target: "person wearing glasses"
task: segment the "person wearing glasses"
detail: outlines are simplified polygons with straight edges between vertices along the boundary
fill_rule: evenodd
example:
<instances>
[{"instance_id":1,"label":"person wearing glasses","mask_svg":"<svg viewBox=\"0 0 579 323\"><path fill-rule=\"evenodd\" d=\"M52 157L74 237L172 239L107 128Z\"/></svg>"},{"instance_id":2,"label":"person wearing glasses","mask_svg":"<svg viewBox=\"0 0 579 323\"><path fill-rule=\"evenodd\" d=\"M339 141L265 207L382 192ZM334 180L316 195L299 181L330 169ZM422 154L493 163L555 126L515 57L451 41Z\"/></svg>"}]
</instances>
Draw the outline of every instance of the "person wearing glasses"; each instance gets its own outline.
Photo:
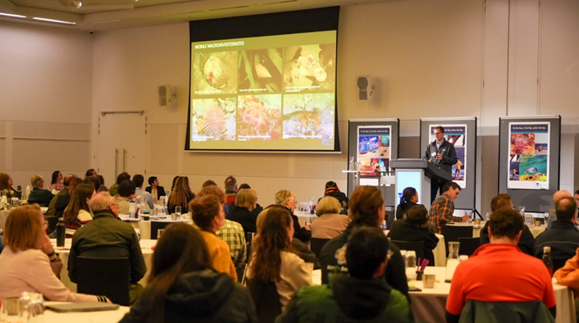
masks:
<instances>
[{"instance_id":1,"label":"person wearing glasses","mask_svg":"<svg viewBox=\"0 0 579 323\"><path fill-rule=\"evenodd\" d=\"M453 144L446 140L444 136L445 132L444 127L438 126L434 128L435 140L428 145L425 152L425 158L431 163L437 166L442 170L448 173L450 178L452 176L452 165L457 164L457 156L455 148ZM431 202L433 202L438 194L442 195L444 186L448 181L438 177L433 177L431 180Z\"/></svg>"}]
</instances>

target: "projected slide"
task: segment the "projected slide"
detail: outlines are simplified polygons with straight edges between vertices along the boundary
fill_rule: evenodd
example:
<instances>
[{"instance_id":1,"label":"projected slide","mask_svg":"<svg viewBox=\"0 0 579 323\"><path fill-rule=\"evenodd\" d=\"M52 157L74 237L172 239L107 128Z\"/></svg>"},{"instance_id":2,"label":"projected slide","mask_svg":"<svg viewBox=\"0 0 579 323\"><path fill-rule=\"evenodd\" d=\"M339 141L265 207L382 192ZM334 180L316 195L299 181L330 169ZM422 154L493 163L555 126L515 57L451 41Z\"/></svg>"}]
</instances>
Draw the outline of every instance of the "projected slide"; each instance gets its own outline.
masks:
<instances>
[{"instance_id":1,"label":"projected slide","mask_svg":"<svg viewBox=\"0 0 579 323\"><path fill-rule=\"evenodd\" d=\"M189 113L188 148L204 150L294 150L335 151L336 121L336 30L282 35L195 42L191 43L191 97Z\"/></svg>"}]
</instances>

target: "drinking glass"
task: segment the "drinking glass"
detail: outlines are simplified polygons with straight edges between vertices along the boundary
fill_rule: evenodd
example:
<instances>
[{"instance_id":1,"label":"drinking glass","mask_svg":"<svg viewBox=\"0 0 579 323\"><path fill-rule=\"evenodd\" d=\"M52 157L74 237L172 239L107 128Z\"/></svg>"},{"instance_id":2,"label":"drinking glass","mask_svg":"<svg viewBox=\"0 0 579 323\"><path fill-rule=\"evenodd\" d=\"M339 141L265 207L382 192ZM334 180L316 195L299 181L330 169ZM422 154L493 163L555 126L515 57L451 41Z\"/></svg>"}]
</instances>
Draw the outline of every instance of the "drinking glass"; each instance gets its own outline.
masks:
<instances>
[{"instance_id":1,"label":"drinking glass","mask_svg":"<svg viewBox=\"0 0 579 323\"><path fill-rule=\"evenodd\" d=\"M0 322L13 323L26 322L23 320L28 318L21 318L20 300L19 297L9 297L3 300L2 305L0 309Z\"/></svg>"},{"instance_id":2,"label":"drinking glass","mask_svg":"<svg viewBox=\"0 0 579 323\"><path fill-rule=\"evenodd\" d=\"M164 233L164 229L158 229L157 232L157 239L160 239L163 233Z\"/></svg>"},{"instance_id":3,"label":"drinking glass","mask_svg":"<svg viewBox=\"0 0 579 323\"><path fill-rule=\"evenodd\" d=\"M181 206L176 206L175 209L175 213L177 216L177 217L181 216Z\"/></svg>"},{"instance_id":4,"label":"drinking glass","mask_svg":"<svg viewBox=\"0 0 579 323\"><path fill-rule=\"evenodd\" d=\"M485 219L487 222L490 221L491 212L486 212Z\"/></svg>"}]
</instances>

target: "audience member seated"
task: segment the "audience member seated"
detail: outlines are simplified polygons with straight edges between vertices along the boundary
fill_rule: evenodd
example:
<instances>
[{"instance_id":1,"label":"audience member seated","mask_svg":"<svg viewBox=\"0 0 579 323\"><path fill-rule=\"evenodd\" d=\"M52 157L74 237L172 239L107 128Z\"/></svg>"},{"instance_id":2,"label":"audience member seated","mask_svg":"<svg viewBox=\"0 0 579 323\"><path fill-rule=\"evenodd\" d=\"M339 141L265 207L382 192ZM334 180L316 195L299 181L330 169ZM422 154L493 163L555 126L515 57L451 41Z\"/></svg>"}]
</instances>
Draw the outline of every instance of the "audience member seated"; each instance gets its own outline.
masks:
<instances>
[{"instance_id":1,"label":"audience member seated","mask_svg":"<svg viewBox=\"0 0 579 323\"><path fill-rule=\"evenodd\" d=\"M6 173L0 172L0 193L1 193L7 196L8 198L15 197L21 198L21 193L16 191L12 188L13 184L13 181L11 177Z\"/></svg>"},{"instance_id":2,"label":"audience member seated","mask_svg":"<svg viewBox=\"0 0 579 323\"><path fill-rule=\"evenodd\" d=\"M518 245L519 249L525 253L532 256L534 255L534 251L535 239L530 230L525 224ZM504 208L513 209L513 205L511 200L509 194L500 194L491 199L491 210L493 213L499 209ZM480 232L480 244L482 245L490 242L488 229L491 222L487 221L487 222Z\"/></svg>"},{"instance_id":3,"label":"audience member seated","mask_svg":"<svg viewBox=\"0 0 579 323\"><path fill-rule=\"evenodd\" d=\"M94 176L98 176L98 174L96 170L91 168L92 169L88 169L85 173L85 177Z\"/></svg>"},{"instance_id":4,"label":"audience member seated","mask_svg":"<svg viewBox=\"0 0 579 323\"><path fill-rule=\"evenodd\" d=\"M105 181L103 176L99 174L100 175L96 175L96 176L99 180L100 181L100 185L97 191L100 192L109 192L108 186L107 188L105 185Z\"/></svg>"},{"instance_id":5,"label":"audience member seated","mask_svg":"<svg viewBox=\"0 0 579 323\"><path fill-rule=\"evenodd\" d=\"M63 182L63 176L61 172L57 170L52 173L51 182L51 184L48 189L51 193L56 194L62 190L64 186L62 180Z\"/></svg>"},{"instance_id":6,"label":"audience member seated","mask_svg":"<svg viewBox=\"0 0 579 323\"><path fill-rule=\"evenodd\" d=\"M93 185L89 184L80 184L75 189L71 198L71 200L68 206L64 212L64 221L66 228L66 237L71 238L78 229L89 222L92 221L93 217L90 211L88 204L89 201L96 193Z\"/></svg>"},{"instance_id":7,"label":"audience member seated","mask_svg":"<svg viewBox=\"0 0 579 323\"><path fill-rule=\"evenodd\" d=\"M135 200L135 211L139 204L145 209L143 210L149 210L148 204L139 196L136 194L136 190L135 183L130 180L125 180L119 184L118 189L118 194L114 198L117 205L117 209L119 214L129 214L131 200Z\"/></svg>"},{"instance_id":8,"label":"audience member seated","mask_svg":"<svg viewBox=\"0 0 579 323\"><path fill-rule=\"evenodd\" d=\"M342 210L342 204L335 198L331 196L326 196L319 200L316 209L316 214L319 218L312 222L311 231L312 238L325 239L332 239L343 233L349 225L350 221L349 217L340 213Z\"/></svg>"},{"instance_id":9,"label":"audience member seated","mask_svg":"<svg viewBox=\"0 0 579 323\"><path fill-rule=\"evenodd\" d=\"M556 202L556 214L557 220L552 223L552 227L543 232L536 238L534 255L541 259L543 255L543 248L550 245L551 251L552 259L562 264L567 260L573 257L576 251L579 247L579 231L577 231L574 224L577 220L577 205L573 197L563 197Z\"/></svg>"},{"instance_id":10,"label":"audience member seated","mask_svg":"<svg viewBox=\"0 0 579 323\"><path fill-rule=\"evenodd\" d=\"M555 317L556 311L556 301L550 274L545 265L541 260L521 252L517 245L521 236L524 225L521 215L512 209L501 208L491 214L489 230L490 243L480 246L470 258L461 262L454 273L446 305L447 317L447 322L458 322L466 301L471 300L482 302L500 302L517 303L541 300Z\"/></svg>"},{"instance_id":11,"label":"audience member seated","mask_svg":"<svg viewBox=\"0 0 579 323\"><path fill-rule=\"evenodd\" d=\"M311 250L309 246L300 240L292 238L291 241L291 248L293 248L293 253L294 253L308 264L312 264L314 269L319 269L321 268L319 260L317 258L315 253ZM260 227L264 217L264 213L262 211L258 217L256 222L257 226L257 230L258 232ZM266 208L274 208L272 207L280 208L286 211L291 217L291 214L287 208L281 205L276 204L272 204Z\"/></svg>"},{"instance_id":12,"label":"audience member seated","mask_svg":"<svg viewBox=\"0 0 579 323\"><path fill-rule=\"evenodd\" d=\"M175 213L175 206L181 206L182 214L187 213L188 211L189 202L195 198L195 194L191 190L188 177L184 176L177 177L177 179L170 195L168 202L168 208L171 213Z\"/></svg>"},{"instance_id":13,"label":"audience member seated","mask_svg":"<svg viewBox=\"0 0 579 323\"><path fill-rule=\"evenodd\" d=\"M454 182L447 182L443 187L443 191L442 195L435 199L432 204L429 213L431 223L432 221L433 228L435 232L441 234L441 228L448 223L453 222L455 219L453 215L454 213L454 200L458 197L461 190L460 186Z\"/></svg>"},{"instance_id":14,"label":"audience member seated","mask_svg":"<svg viewBox=\"0 0 579 323\"><path fill-rule=\"evenodd\" d=\"M564 197L570 197L572 196L570 192L566 190L560 190L554 193L552 201L553 201L553 206L555 207L558 200ZM553 211L553 216L549 217L548 219L547 230L551 228L552 224L557 218L554 213Z\"/></svg>"},{"instance_id":15,"label":"audience member seated","mask_svg":"<svg viewBox=\"0 0 579 323\"><path fill-rule=\"evenodd\" d=\"M225 204L227 213L229 210L229 206L234 203L238 188L236 179L232 176L228 176L225 180L224 182L225 188L225 196L226 200Z\"/></svg>"},{"instance_id":16,"label":"audience member seated","mask_svg":"<svg viewBox=\"0 0 579 323\"><path fill-rule=\"evenodd\" d=\"M64 176L63 183L63 189L58 192L52 199L44 216L48 219L54 217L62 217L63 210L56 211L56 203L62 198L67 198L67 202L66 205L68 205L68 201L70 200L70 196L69 191L71 180L76 176L69 173L69 175ZM49 228L49 233L56 228L52 227L54 228Z\"/></svg>"},{"instance_id":17,"label":"audience member seated","mask_svg":"<svg viewBox=\"0 0 579 323\"><path fill-rule=\"evenodd\" d=\"M341 192L338 187L337 183L333 181L328 181L325 185L324 197L329 196L333 197L337 199L341 205L341 212L339 213L346 214L347 214L348 210L348 202L349 202L348 198L345 193Z\"/></svg>"},{"instance_id":18,"label":"audience member seated","mask_svg":"<svg viewBox=\"0 0 579 323\"><path fill-rule=\"evenodd\" d=\"M224 224L216 233L217 237L226 242L229 247L231 258L236 268L238 268L246 263L247 259L247 248L245 234L243 227L239 223L225 219ZM212 195L217 196L222 204L224 203L225 199L224 191L216 185L204 186L201 191L197 194L196 198L208 195ZM241 281L241 277L237 278Z\"/></svg>"},{"instance_id":19,"label":"audience member seated","mask_svg":"<svg viewBox=\"0 0 579 323\"><path fill-rule=\"evenodd\" d=\"M148 182L150 186L148 186L145 190L152 195L152 196L154 203L158 203L160 197L166 196L166 194L164 188L165 187L159 186L159 182L157 177L153 176L152 176L148 178Z\"/></svg>"},{"instance_id":20,"label":"audience member seated","mask_svg":"<svg viewBox=\"0 0 579 323\"><path fill-rule=\"evenodd\" d=\"M193 199L189 205L195 225L199 227L202 235L209 249L209 253L212 263L212 268L220 272L230 275L237 282L237 276L228 245L222 240L217 237L215 233L224 225L225 216L223 206L219 197L214 195L207 195Z\"/></svg>"},{"instance_id":21,"label":"audience member seated","mask_svg":"<svg viewBox=\"0 0 579 323\"><path fill-rule=\"evenodd\" d=\"M94 185L93 186L96 192L100 191L101 183L100 179L96 176L89 176L84 178L83 183Z\"/></svg>"},{"instance_id":22,"label":"audience member seated","mask_svg":"<svg viewBox=\"0 0 579 323\"><path fill-rule=\"evenodd\" d=\"M433 249L435 249L439 240L433 231L431 225L428 221L428 210L422 205L415 205L406 212L404 219L394 222L391 229L388 234L388 237L393 240L406 241L414 242L419 241L425 243L424 258L428 259L430 267L435 265L434 260Z\"/></svg>"},{"instance_id":23,"label":"audience member seated","mask_svg":"<svg viewBox=\"0 0 579 323\"><path fill-rule=\"evenodd\" d=\"M257 234L252 245L252 254L250 262L248 276L250 289L254 288L260 284L267 284L273 281L275 284L282 310L284 309L290 300L302 286L312 285L312 281L311 272L306 269L306 264L302 259L292 252L291 243L294 227L292 223L292 216L285 208L277 207L270 207L265 209L260 215L260 221Z\"/></svg>"},{"instance_id":24,"label":"audience member seated","mask_svg":"<svg viewBox=\"0 0 579 323\"><path fill-rule=\"evenodd\" d=\"M275 203L283 206L287 208L291 213L292 219L293 221L294 233L293 237L298 239L305 243L307 243L311 238L311 230L307 224L307 222L302 228L299 223L298 217L293 214L296 208L296 203L297 203L295 194L287 190L279 190L275 195Z\"/></svg>"},{"instance_id":25,"label":"audience member seated","mask_svg":"<svg viewBox=\"0 0 579 323\"><path fill-rule=\"evenodd\" d=\"M73 175L72 174L72 178L70 180L69 188L67 194L66 192L62 194L60 198L55 201L55 216L58 218L63 216L64 212L68 205L70 201L75 188L82 183L82 179Z\"/></svg>"},{"instance_id":26,"label":"audience member seated","mask_svg":"<svg viewBox=\"0 0 579 323\"><path fill-rule=\"evenodd\" d=\"M256 201L256 205L255 208L250 212L255 215L256 219L257 217L262 210L263 212L263 207L258 203ZM251 189L250 185L246 183L242 183L244 184L239 185L239 190L244 189ZM226 213L227 215L227 211L226 209ZM257 192L256 193L257 195Z\"/></svg>"},{"instance_id":27,"label":"audience member seated","mask_svg":"<svg viewBox=\"0 0 579 323\"><path fill-rule=\"evenodd\" d=\"M235 199L234 206L227 215L227 219L240 223L243 227L245 233L251 232L256 233L256 224L257 216L252 213L253 209L256 207L257 201L257 196L255 191L251 189L240 189L237 193Z\"/></svg>"},{"instance_id":28,"label":"audience member seated","mask_svg":"<svg viewBox=\"0 0 579 323\"><path fill-rule=\"evenodd\" d=\"M107 302L107 297L73 293L66 287L62 283L58 277L63 264L55 253L50 240L45 232L45 222L43 214L37 206L28 205L19 207L11 211L6 221L4 235L5 248L0 255L0 299L10 297L20 297L23 292L37 292L42 294L47 301L72 302Z\"/></svg>"},{"instance_id":29,"label":"audience member seated","mask_svg":"<svg viewBox=\"0 0 579 323\"><path fill-rule=\"evenodd\" d=\"M395 212L396 220L402 220L407 211L412 207L417 205L418 201L418 193L416 189L412 187L408 187L403 190L403 193Z\"/></svg>"},{"instance_id":30,"label":"audience member seated","mask_svg":"<svg viewBox=\"0 0 579 323\"><path fill-rule=\"evenodd\" d=\"M201 233L190 225L176 223L167 227L165 233L158 241L153 257L151 272L148 278L148 284L139 300L132 306L130 311L121 319L120 323L155 322L225 322L252 323L257 321L254 304L247 289L236 283L228 275L215 271L212 267L212 261L207 246Z\"/></svg>"},{"instance_id":31,"label":"audience member seated","mask_svg":"<svg viewBox=\"0 0 579 323\"><path fill-rule=\"evenodd\" d=\"M368 226L378 227L384 222L385 214L385 204L381 193L376 187L370 186L360 186L351 194L349 204L349 214L352 221L344 233L326 243L320 253L320 258L322 273L322 283L327 284L330 280L330 275L341 274L347 273L348 269L346 259L341 258L339 263L336 255L341 252L344 252L349 236L354 228L365 225ZM405 265L399 249L391 243L389 247L391 254L390 260L385 272L384 277L386 281L390 286L399 291L408 298L408 287L405 270Z\"/></svg>"},{"instance_id":32,"label":"audience member seated","mask_svg":"<svg viewBox=\"0 0 579 323\"><path fill-rule=\"evenodd\" d=\"M389 242L379 228L362 226L354 230L348 239L345 256L348 267L349 274L336 276L331 285L311 286L302 287L288 305L285 311L276 319L276 323L288 323L292 322L313 323L349 321L356 322L409 322L410 312L408 301L400 292L392 288L382 279L388 263L388 248Z\"/></svg>"},{"instance_id":33,"label":"audience member seated","mask_svg":"<svg viewBox=\"0 0 579 323\"><path fill-rule=\"evenodd\" d=\"M135 176L134 174L132 181L134 182L136 189L135 193L143 199L147 204L150 210L154 208L154 203L152 195L148 192L147 191L143 191L142 188L144 181L144 176L140 174L136 174Z\"/></svg>"},{"instance_id":34,"label":"audience member seated","mask_svg":"<svg viewBox=\"0 0 579 323\"><path fill-rule=\"evenodd\" d=\"M131 225L118 219L118 213L115 201L108 192L100 192L90 199L89 206L93 214L93 220L85 225L80 229L76 231L73 237L70 252L68 265L69 277L72 282L77 282L77 257L82 256L86 257L107 258L129 258L130 275L129 273L130 285L129 295L131 304L137 299L143 287L137 282L144 277L146 271L146 267L137 235Z\"/></svg>"},{"instance_id":35,"label":"audience member seated","mask_svg":"<svg viewBox=\"0 0 579 323\"><path fill-rule=\"evenodd\" d=\"M50 191L43 189L44 185L44 179L39 175L34 175L31 179L31 184L33 188L28 198L28 204L32 204L36 203L43 207L48 207L51 201L54 196Z\"/></svg>"},{"instance_id":36,"label":"audience member seated","mask_svg":"<svg viewBox=\"0 0 579 323\"><path fill-rule=\"evenodd\" d=\"M110 195L114 197L115 196L118 194L118 188L121 182L125 181L126 180L130 180L130 176L127 172L123 172L117 176L115 184L112 185L109 189L109 191Z\"/></svg>"}]
</instances>

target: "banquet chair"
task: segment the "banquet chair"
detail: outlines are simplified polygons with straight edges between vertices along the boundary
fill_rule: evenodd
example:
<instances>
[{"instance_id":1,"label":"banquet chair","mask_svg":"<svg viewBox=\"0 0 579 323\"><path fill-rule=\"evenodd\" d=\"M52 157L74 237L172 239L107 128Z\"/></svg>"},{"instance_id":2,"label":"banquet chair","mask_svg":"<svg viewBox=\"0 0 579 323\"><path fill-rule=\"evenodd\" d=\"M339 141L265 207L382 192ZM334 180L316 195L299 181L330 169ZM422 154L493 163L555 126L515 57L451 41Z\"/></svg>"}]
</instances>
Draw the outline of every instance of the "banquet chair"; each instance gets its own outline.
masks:
<instances>
[{"instance_id":1,"label":"banquet chair","mask_svg":"<svg viewBox=\"0 0 579 323\"><path fill-rule=\"evenodd\" d=\"M451 241L458 241L459 237L469 238L473 238L473 226L450 225L445 225L441 227L441 232L444 237L446 244L446 256L448 257L449 248L448 247L448 243Z\"/></svg>"},{"instance_id":2,"label":"banquet chair","mask_svg":"<svg viewBox=\"0 0 579 323\"><path fill-rule=\"evenodd\" d=\"M254 280L248 279L247 283L250 293L255 305L258 318L257 323L273 323L278 315L282 313L279 297L277 290L276 283L272 281L266 283L260 282Z\"/></svg>"},{"instance_id":3,"label":"banquet chair","mask_svg":"<svg viewBox=\"0 0 579 323\"><path fill-rule=\"evenodd\" d=\"M310 243L310 249L316 256L318 259L321 250L326 243L332 239L313 238L311 238Z\"/></svg>"},{"instance_id":4,"label":"banquet chair","mask_svg":"<svg viewBox=\"0 0 579 323\"><path fill-rule=\"evenodd\" d=\"M424 258L424 253L425 245L424 241L409 241L393 240L389 240L393 243L401 250L414 250L416 254L417 259L420 258Z\"/></svg>"},{"instance_id":5,"label":"banquet chair","mask_svg":"<svg viewBox=\"0 0 579 323\"><path fill-rule=\"evenodd\" d=\"M103 295L109 298L113 303L125 306L130 306L129 287L129 258L95 258L78 256L77 259L77 289L79 293L98 295Z\"/></svg>"},{"instance_id":6,"label":"banquet chair","mask_svg":"<svg viewBox=\"0 0 579 323\"><path fill-rule=\"evenodd\" d=\"M161 221L151 221L151 239L158 239L158 229L165 229L169 224L170 226L171 222Z\"/></svg>"},{"instance_id":7,"label":"banquet chair","mask_svg":"<svg viewBox=\"0 0 579 323\"><path fill-rule=\"evenodd\" d=\"M498 323L502 322L517 323L554 323L555 321L551 313L544 303L540 300L524 302L488 302L473 300L469 300L463 308L460 316L459 323Z\"/></svg>"},{"instance_id":8,"label":"banquet chair","mask_svg":"<svg viewBox=\"0 0 579 323\"><path fill-rule=\"evenodd\" d=\"M458 241L460 243L459 250L459 255L467 255L470 257L476 250L480 245L480 238L472 238L460 237L459 236Z\"/></svg>"}]
</instances>

